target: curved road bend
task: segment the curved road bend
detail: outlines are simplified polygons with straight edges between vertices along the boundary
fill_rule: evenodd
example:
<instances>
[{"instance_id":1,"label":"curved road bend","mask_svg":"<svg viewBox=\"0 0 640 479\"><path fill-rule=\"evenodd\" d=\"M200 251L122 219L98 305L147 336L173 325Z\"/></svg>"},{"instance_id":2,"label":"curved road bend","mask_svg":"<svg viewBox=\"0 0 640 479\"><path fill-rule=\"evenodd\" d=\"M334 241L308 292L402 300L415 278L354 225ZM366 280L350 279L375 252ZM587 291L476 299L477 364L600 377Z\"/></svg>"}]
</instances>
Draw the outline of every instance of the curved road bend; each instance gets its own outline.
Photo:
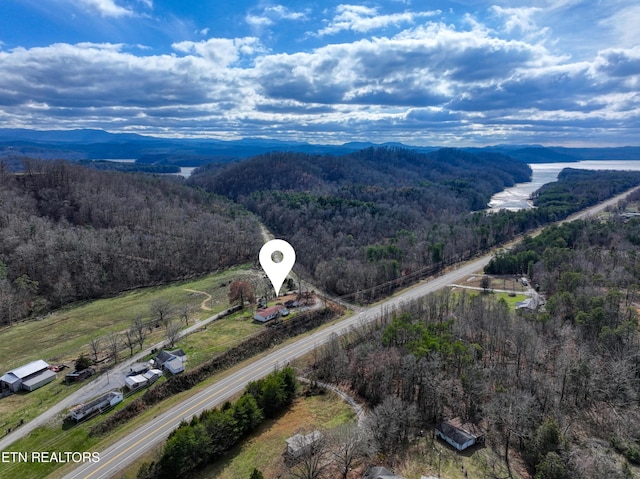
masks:
<instances>
[{"instance_id":1,"label":"curved road bend","mask_svg":"<svg viewBox=\"0 0 640 479\"><path fill-rule=\"evenodd\" d=\"M100 453L100 461L96 463L84 463L63 477L67 479L87 479L110 478L167 438L170 432L178 426L182 420L190 420L192 416L200 414L203 410L215 407L242 391L247 383L264 377L275 368L284 366L289 362L306 354L329 340L333 334L343 335L351 328L378 318L383 310L395 308L405 303L441 289L481 269L489 262L494 254L490 253L460 266L453 270L427 282L423 282L401 293L350 317L274 351L210 386L150 421L144 426L118 441ZM615 203L626 196L628 192L570 217L572 220L592 215Z\"/></svg>"}]
</instances>

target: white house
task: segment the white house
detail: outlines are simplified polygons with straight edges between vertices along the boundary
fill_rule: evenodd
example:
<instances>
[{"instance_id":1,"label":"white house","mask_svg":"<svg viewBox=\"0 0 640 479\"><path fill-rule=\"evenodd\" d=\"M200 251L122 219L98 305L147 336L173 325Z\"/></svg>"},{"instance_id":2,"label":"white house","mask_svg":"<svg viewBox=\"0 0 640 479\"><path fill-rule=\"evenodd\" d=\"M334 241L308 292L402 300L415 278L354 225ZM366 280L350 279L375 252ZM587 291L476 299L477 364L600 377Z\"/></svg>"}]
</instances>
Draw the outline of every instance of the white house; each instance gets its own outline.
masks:
<instances>
[{"instance_id":1,"label":"white house","mask_svg":"<svg viewBox=\"0 0 640 479\"><path fill-rule=\"evenodd\" d=\"M265 323L272 320L277 318L282 308L281 306L274 306L262 309L258 309L254 315L254 320L259 321L257 322Z\"/></svg>"},{"instance_id":2,"label":"white house","mask_svg":"<svg viewBox=\"0 0 640 479\"><path fill-rule=\"evenodd\" d=\"M468 423L463 423L459 417L449 421L444 421L436 426L436 435L448 443L459 451L464 450L478 442L484 441L484 431L476 425Z\"/></svg>"},{"instance_id":3,"label":"white house","mask_svg":"<svg viewBox=\"0 0 640 479\"><path fill-rule=\"evenodd\" d=\"M132 376L127 376L125 379L125 384L129 390L134 390L142 388L148 384L148 379L142 375L136 375Z\"/></svg>"},{"instance_id":4,"label":"white house","mask_svg":"<svg viewBox=\"0 0 640 479\"><path fill-rule=\"evenodd\" d=\"M125 384L129 390L133 391L142 388L151 384L157 380L163 374L161 370L156 369L152 369L142 374L127 376L125 379Z\"/></svg>"},{"instance_id":5,"label":"white house","mask_svg":"<svg viewBox=\"0 0 640 479\"><path fill-rule=\"evenodd\" d=\"M115 406L123 400L123 394L119 391L111 391L103 395L102 395L88 403L79 405L75 407L71 410L71 416L74 420L79 421L90 415L106 408Z\"/></svg>"},{"instance_id":6,"label":"white house","mask_svg":"<svg viewBox=\"0 0 640 479\"><path fill-rule=\"evenodd\" d=\"M186 354L180 349L169 351L164 350L159 353L158 354L155 359L155 363L156 367L168 370L170 372L175 375L185 370Z\"/></svg>"}]
</instances>

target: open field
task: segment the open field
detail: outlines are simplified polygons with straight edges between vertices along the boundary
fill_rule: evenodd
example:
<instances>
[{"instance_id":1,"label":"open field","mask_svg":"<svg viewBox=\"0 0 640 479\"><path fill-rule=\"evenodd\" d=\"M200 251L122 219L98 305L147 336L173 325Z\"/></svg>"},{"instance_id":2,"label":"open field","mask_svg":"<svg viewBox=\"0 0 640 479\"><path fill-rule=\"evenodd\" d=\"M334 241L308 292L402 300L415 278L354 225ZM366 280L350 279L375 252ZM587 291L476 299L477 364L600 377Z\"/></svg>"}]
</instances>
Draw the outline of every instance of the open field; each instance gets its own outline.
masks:
<instances>
[{"instance_id":1,"label":"open field","mask_svg":"<svg viewBox=\"0 0 640 479\"><path fill-rule=\"evenodd\" d=\"M264 329L264 326L253 322L253 308L250 308L209 324L203 329L180 340L176 346L182 349L187 355L186 367L191 369L205 362L214 356L238 344L248 336Z\"/></svg>"},{"instance_id":2,"label":"open field","mask_svg":"<svg viewBox=\"0 0 640 479\"><path fill-rule=\"evenodd\" d=\"M290 410L275 420L268 420L251 436L231 451L225 459L194 476L194 479L227 479L248 478L255 466L261 470L266 478L274 478L281 474L285 475L286 470L282 455L286 448L285 440L303 429L308 432L315 428L324 429L330 429L339 425L355 420L355 415L352 409L340 398L336 394L328 393L320 396L303 397L296 400Z\"/></svg>"},{"instance_id":3,"label":"open field","mask_svg":"<svg viewBox=\"0 0 640 479\"><path fill-rule=\"evenodd\" d=\"M126 293L113 298L99 300L57 311L40 320L25 322L0 330L0 374L10 369L36 359L43 359L51 364L68 364L70 369L62 371L55 381L31 393L20 393L0 399L0 436L10 427L15 427L21 420L28 421L79 388L83 383L68 386L64 384L64 374L73 368L73 363L81 353L92 356L88 344L91 339L104 337L111 333L128 329L134 318L139 316L145 320L151 319L150 304L157 299L169 300L177 309L186 305L193 309L189 324L228 308L228 284L234 279L253 274L246 266L218 273L196 280L159 287L147 288ZM194 356L189 358L192 367L202 362L215 353L229 348L261 327L248 320L237 319L235 315L210 325L200 333L186 337L181 345ZM153 344L164 339L164 328L157 328L145 339L145 344ZM121 351L120 358L129 357L129 349Z\"/></svg>"},{"instance_id":4,"label":"open field","mask_svg":"<svg viewBox=\"0 0 640 479\"><path fill-rule=\"evenodd\" d=\"M33 360L42 358L53 364L75 360L81 351L89 355L88 343L91 339L105 336L113 332L123 331L129 328L134 318L140 317L144 320L152 319L150 304L156 299L168 300L177 308L186 305L191 306L194 310L193 318L203 318L227 308L228 283L238 277L250 274L247 267L229 270L196 280L137 290L111 298L98 300L62 309L50 314L39 320L26 321L0 330L0 371L5 371ZM201 310L204 295L187 290L200 291L211 295L210 310ZM146 342L152 343L149 337Z\"/></svg>"},{"instance_id":5,"label":"open field","mask_svg":"<svg viewBox=\"0 0 640 479\"><path fill-rule=\"evenodd\" d=\"M142 426L154 417L159 415L181 402L253 361L269 353L268 350L206 380L189 390L178 394L143 412L121 427L106 436L96 437L89 436L89 431L92 426L106 419L107 415L101 415L87 421L68 431L63 431L59 423L39 428L31 435L15 443L6 450L15 451L29 451L36 450L65 451L69 450L69 444L74 444L72 451L93 451L102 450L120 438ZM27 477L41 478L52 473L54 477L60 477L69 470L65 468L55 470L56 464L41 465L27 464L0 464L0 477L4 477L5 473L10 474L14 477ZM252 323L246 319L242 319L246 312L240 312L229 317L214 323L209 324L206 330L189 336L184 341L202 338L209 334L212 341L222 338L224 341L224 334L215 334L228 328L237 330L238 322L244 326L263 327ZM299 338L292 338L279 345L283 347ZM124 404L143 393L144 390L137 393L131 398L125 399ZM215 345L211 346L203 342L203 347L215 348ZM122 408L122 404L117 406L116 410ZM188 361L187 367L194 366ZM183 343L179 342L178 346L183 347Z\"/></svg>"}]
</instances>

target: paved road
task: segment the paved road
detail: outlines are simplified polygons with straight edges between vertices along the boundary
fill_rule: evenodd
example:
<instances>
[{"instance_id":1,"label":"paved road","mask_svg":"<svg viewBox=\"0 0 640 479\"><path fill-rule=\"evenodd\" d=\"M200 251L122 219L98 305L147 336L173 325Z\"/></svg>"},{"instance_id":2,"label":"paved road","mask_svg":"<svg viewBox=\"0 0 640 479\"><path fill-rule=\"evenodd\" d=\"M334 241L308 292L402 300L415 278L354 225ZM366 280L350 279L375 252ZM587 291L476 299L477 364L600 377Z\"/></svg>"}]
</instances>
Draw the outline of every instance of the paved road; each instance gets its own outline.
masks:
<instances>
[{"instance_id":1,"label":"paved road","mask_svg":"<svg viewBox=\"0 0 640 479\"><path fill-rule=\"evenodd\" d=\"M383 311L399 307L403 304L441 289L481 269L490 261L492 254L488 254L477 259L464 264L449 272L428 281L423 282L374 306L368 308L350 317L274 351L212 385L153 419L139 429L120 440L100 453L100 461L96 463L85 463L66 475L64 479L110 478L158 444L164 441L170 432L179 425L182 420L187 420L203 411L217 406L241 391L247 383L264 377L276 367L281 367L293 360L303 356L319 346L329 341L333 334L341 335L348 332L350 328L372 321L379 317ZM625 197L626 193L571 217L573 219L590 216Z\"/></svg>"},{"instance_id":2,"label":"paved road","mask_svg":"<svg viewBox=\"0 0 640 479\"><path fill-rule=\"evenodd\" d=\"M116 365L106 373L92 380L76 391L53 406L40 415L6 435L0 441L0 451L5 449L14 442L28 434L36 428L49 422L59 414L72 406L85 402L111 390L118 389L125 386L124 380L132 364L141 361L151 353L152 349L161 349L165 347L166 341L162 341L151 346L131 357L124 360ZM186 328L180 333L180 337L185 336L226 315L226 311L213 315Z\"/></svg>"}]
</instances>

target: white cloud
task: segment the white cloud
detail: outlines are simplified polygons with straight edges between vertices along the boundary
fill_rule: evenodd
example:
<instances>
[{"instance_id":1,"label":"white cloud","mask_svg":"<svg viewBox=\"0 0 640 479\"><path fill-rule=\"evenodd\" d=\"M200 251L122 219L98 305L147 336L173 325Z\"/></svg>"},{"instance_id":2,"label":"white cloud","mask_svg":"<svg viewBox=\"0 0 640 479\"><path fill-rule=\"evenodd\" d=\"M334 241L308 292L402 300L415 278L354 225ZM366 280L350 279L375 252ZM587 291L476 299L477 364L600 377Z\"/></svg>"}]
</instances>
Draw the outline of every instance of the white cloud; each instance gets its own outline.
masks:
<instances>
[{"instance_id":1,"label":"white cloud","mask_svg":"<svg viewBox=\"0 0 640 479\"><path fill-rule=\"evenodd\" d=\"M495 5L490 8L497 16L505 19L504 30L509 33L517 30L526 34L534 33L538 35L548 32L548 29L539 27L534 18L538 14L544 10L538 7L502 7Z\"/></svg>"},{"instance_id":2,"label":"white cloud","mask_svg":"<svg viewBox=\"0 0 640 479\"><path fill-rule=\"evenodd\" d=\"M196 42L188 41L179 42L172 45L173 49L179 52L197 55L221 67L226 67L238 61L241 55L253 55L263 50L261 45L258 39L254 37L246 37L244 38L231 39L223 38L212 38L205 41Z\"/></svg>"},{"instance_id":3,"label":"white cloud","mask_svg":"<svg viewBox=\"0 0 640 479\"><path fill-rule=\"evenodd\" d=\"M306 20L306 13L293 11L282 5L276 5L264 8L260 13L248 13L245 18L246 22L253 26L262 27L272 25L282 20Z\"/></svg>"},{"instance_id":4,"label":"white cloud","mask_svg":"<svg viewBox=\"0 0 640 479\"><path fill-rule=\"evenodd\" d=\"M11 126L78 128L89 127L166 134L255 136L306 139L313 134L316 141L347 141L351 139L402 140L419 137L428 140L490 137L493 131L523 137L536 131L562 135L585 131L590 126L605 128L608 123L640 125L640 48L605 48L577 61L555 46L525 33L540 18L505 9L488 11L492 25L499 17L501 28L491 28L476 15L459 24L432 21L416 25L416 15L392 19L370 7L345 5L340 12L353 16L342 28L363 32L392 24L406 27L395 35L362 38L352 42L328 44L291 54L271 54L257 37L207 39L173 43L173 54L162 55L133 48L129 44L101 43L55 44L44 47L0 50L0 121ZM294 14L288 10L272 7L268 14L274 19ZM210 33L190 25L185 35ZM630 125L629 132L640 132Z\"/></svg>"},{"instance_id":5,"label":"white cloud","mask_svg":"<svg viewBox=\"0 0 640 479\"><path fill-rule=\"evenodd\" d=\"M625 47L631 47L640 44L640 28L637 27L640 25L640 5L631 5L615 11L610 15L605 17L600 21L600 25L604 26L610 29L614 32L617 44L616 46Z\"/></svg>"},{"instance_id":6,"label":"white cloud","mask_svg":"<svg viewBox=\"0 0 640 479\"><path fill-rule=\"evenodd\" d=\"M402 24L413 24L419 18L429 17L440 14L440 11L417 12L407 12L383 15L379 13L377 8L369 7L362 5L348 5L344 4L338 6L336 16L329 22L328 26L317 32L318 36L332 35L342 31L349 30L361 33L367 32L372 30L385 28L389 26L398 26Z\"/></svg>"},{"instance_id":7,"label":"white cloud","mask_svg":"<svg viewBox=\"0 0 640 479\"><path fill-rule=\"evenodd\" d=\"M85 6L98 11L102 16L107 17L117 17L130 16L134 15L133 10L128 9L124 7L117 5L114 0L77 0Z\"/></svg>"}]
</instances>

